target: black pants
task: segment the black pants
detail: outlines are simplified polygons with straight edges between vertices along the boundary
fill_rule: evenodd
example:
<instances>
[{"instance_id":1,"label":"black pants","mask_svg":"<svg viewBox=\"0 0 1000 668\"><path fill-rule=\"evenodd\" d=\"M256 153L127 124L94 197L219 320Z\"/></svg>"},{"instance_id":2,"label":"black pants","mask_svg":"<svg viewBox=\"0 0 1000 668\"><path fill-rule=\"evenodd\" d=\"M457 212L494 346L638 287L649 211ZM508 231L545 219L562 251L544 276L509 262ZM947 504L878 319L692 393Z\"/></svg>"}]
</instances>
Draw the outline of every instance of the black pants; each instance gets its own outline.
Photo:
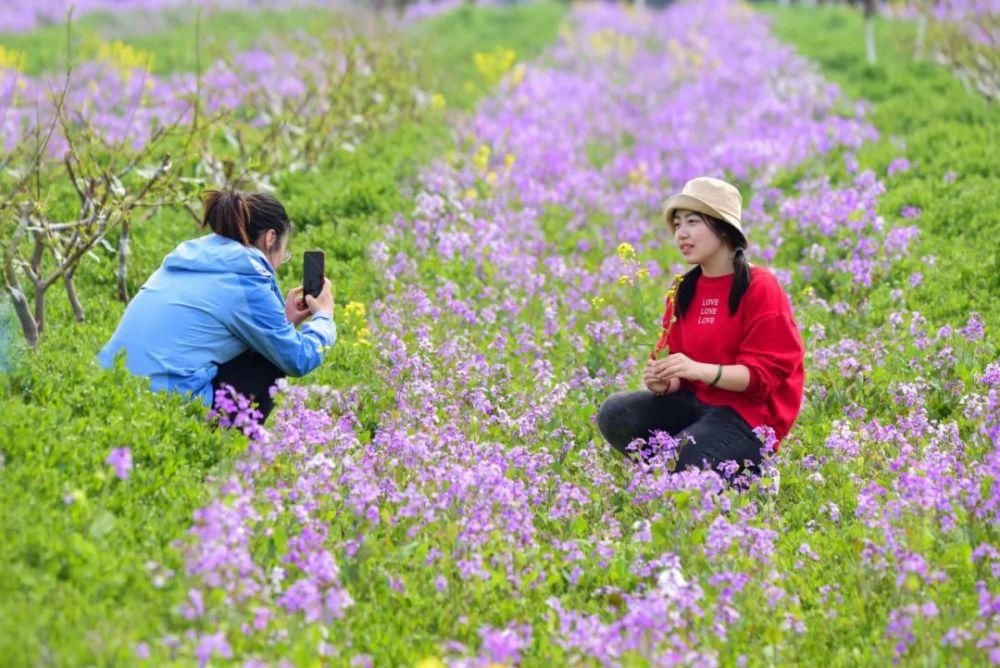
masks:
<instances>
[{"instance_id":1,"label":"black pants","mask_svg":"<svg viewBox=\"0 0 1000 668\"><path fill-rule=\"evenodd\" d=\"M628 456L626 446L636 438L648 439L652 431L664 431L679 439L689 436L694 440L681 445L676 470L680 471L691 466L702 467L704 462L721 473L719 465L723 462L732 460L740 464L739 472L744 471L743 462L752 461L751 471L756 473L761 460L762 443L744 419L731 407L710 405L700 402L690 390L682 389L670 395L657 395L647 390L617 393L607 398L599 410L597 421L600 431L613 447Z\"/></svg>"},{"instance_id":2,"label":"black pants","mask_svg":"<svg viewBox=\"0 0 1000 668\"><path fill-rule=\"evenodd\" d=\"M213 394L224 384L232 386L238 393L255 400L262 415L261 424L265 421L274 407L274 403L269 391L279 378L285 377L285 373L265 357L252 350L248 350L235 358L220 365L216 377L212 380Z\"/></svg>"}]
</instances>

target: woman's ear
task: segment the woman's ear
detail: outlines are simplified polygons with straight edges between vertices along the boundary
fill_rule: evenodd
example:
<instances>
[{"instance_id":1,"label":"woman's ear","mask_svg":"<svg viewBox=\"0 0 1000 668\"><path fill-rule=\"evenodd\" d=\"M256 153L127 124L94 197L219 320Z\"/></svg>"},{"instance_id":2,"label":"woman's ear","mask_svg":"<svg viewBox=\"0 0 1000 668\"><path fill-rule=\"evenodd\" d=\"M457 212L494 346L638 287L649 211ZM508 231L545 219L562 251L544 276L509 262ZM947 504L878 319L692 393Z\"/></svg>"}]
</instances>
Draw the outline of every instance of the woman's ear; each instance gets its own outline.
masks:
<instances>
[{"instance_id":1,"label":"woman's ear","mask_svg":"<svg viewBox=\"0 0 1000 668\"><path fill-rule=\"evenodd\" d=\"M265 234L265 244L268 249L273 249L277 241L277 232L273 229L268 229Z\"/></svg>"}]
</instances>

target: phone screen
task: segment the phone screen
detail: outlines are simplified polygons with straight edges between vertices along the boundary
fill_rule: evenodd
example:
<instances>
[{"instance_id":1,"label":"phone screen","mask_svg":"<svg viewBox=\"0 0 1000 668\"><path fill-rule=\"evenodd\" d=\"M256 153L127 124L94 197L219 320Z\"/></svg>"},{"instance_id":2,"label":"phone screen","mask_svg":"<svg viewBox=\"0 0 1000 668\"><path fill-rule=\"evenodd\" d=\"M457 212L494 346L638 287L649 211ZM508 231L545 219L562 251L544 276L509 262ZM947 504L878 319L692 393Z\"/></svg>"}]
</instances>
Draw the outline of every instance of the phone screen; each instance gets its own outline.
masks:
<instances>
[{"instance_id":1,"label":"phone screen","mask_svg":"<svg viewBox=\"0 0 1000 668\"><path fill-rule=\"evenodd\" d=\"M322 290L324 282L325 268L325 257L323 251L305 251L303 258L303 286L305 294L317 297Z\"/></svg>"}]
</instances>

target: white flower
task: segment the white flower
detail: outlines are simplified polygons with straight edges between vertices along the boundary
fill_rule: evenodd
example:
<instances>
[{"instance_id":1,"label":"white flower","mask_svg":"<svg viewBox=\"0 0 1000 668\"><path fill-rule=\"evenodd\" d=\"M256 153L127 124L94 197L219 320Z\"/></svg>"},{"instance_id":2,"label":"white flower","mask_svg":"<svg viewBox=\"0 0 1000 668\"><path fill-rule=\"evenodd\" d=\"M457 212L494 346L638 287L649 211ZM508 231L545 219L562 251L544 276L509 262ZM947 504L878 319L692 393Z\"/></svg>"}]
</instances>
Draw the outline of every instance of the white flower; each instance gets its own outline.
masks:
<instances>
[{"instance_id":1,"label":"white flower","mask_svg":"<svg viewBox=\"0 0 1000 668\"><path fill-rule=\"evenodd\" d=\"M677 598L685 587L689 585L679 569L673 568L667 568L660 573L657 580L659 592L669 599Z\"/></svg>"}]
</instances>

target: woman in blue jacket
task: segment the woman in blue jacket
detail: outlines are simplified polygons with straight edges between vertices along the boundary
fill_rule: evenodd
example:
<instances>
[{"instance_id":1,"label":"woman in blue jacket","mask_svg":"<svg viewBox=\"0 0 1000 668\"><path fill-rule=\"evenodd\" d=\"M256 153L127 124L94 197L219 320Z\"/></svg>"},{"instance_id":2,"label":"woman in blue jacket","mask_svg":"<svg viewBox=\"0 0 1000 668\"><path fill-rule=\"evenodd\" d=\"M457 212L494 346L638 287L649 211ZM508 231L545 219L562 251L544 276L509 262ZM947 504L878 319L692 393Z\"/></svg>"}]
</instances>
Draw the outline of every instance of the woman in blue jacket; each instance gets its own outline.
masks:
<instances>
[{"instance_id":1,"label":"woman in blue jacket","mask_svg":"<svg viewBox=\"0 0 1000 668\"><path fill-rule=\"evenodd\" d=\"M169 390L187 394L211 407L216 391L223 383L256 400L265 419L274 405L268 389L282 376L303 376L317 367L336 338L330 281L326 279L319 297L306 296L303 303L301 286L282 298L274 272L288 258L286 250L291 224L283 206L272 196L227 190L206 192L202 224L214 233L184 242L170 253L129 304L114 334L98 355L102 367L111 368L119 351L124 351L129 372L150 377L152 390Z\"/></svg>"}]
</instances>

